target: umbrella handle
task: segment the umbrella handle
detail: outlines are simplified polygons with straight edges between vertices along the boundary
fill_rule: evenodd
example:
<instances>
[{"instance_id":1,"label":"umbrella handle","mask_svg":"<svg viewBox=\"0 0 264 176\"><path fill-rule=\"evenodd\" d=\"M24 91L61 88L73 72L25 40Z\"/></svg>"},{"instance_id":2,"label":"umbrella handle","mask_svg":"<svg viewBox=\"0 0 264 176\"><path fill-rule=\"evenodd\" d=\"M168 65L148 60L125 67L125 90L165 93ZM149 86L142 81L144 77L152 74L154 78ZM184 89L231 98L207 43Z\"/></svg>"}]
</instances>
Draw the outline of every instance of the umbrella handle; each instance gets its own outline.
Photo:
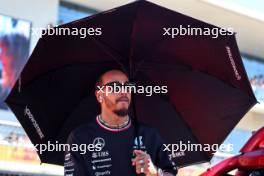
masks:
<instances>
[{"instance_id":1,"label":"umbrella handle","mask_svg":"<svg viewBox=\"0 0 264 176\"><path fill-rule=\"evenodd\" d=\"M132 110L134 114L135 124L135 136L137 140L137 146L140 150L141 149L139 137L138 132L138 122L139 124L136 112L136 108L135 104L134 93L132 93L132 106L133 110ZM137 176L145 176L145 174L143 173L139 173L141 174L137 174ZM133 79L132 80L133 82Z\"/></svg>"}]
</instances>

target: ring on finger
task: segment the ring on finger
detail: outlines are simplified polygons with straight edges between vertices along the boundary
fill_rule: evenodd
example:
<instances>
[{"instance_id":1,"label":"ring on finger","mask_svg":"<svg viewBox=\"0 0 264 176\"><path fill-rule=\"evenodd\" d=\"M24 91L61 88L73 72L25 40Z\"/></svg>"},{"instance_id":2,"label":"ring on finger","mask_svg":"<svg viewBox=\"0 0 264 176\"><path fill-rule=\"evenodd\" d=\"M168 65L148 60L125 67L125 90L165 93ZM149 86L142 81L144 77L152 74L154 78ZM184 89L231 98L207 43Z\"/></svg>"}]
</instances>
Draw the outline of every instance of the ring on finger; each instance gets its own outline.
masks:
<instances>
[{"instance_id":1,"label":"ring on finger","mask_svg":"<svg viewBox=\"0 0 264 176\"><path fill-rule=\"evenodd\" d=\"M140 169L140 173L144 173L144 167L141 167Z\"/></svg>"}]
</instances>

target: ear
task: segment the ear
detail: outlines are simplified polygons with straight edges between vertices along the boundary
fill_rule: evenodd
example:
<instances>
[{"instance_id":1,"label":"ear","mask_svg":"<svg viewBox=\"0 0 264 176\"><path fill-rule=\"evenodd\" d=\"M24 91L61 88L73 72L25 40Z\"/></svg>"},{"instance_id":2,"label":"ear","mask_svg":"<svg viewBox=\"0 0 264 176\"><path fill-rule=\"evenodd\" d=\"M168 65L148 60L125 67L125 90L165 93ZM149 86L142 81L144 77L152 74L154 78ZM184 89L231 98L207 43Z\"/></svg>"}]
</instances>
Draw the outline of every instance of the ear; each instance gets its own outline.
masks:
<instances>
[{"instance_id":1,"label":"ear","mask_svg":"<svg viewBox=\"0 0 264 176\"><path fill-rule=\"evenodd\" d=\"M103 99L102 92L101 92L97 90L96 89L95 94L96 98L99 103L102 103L103 101Z\"/></svg>"}]
</instances>

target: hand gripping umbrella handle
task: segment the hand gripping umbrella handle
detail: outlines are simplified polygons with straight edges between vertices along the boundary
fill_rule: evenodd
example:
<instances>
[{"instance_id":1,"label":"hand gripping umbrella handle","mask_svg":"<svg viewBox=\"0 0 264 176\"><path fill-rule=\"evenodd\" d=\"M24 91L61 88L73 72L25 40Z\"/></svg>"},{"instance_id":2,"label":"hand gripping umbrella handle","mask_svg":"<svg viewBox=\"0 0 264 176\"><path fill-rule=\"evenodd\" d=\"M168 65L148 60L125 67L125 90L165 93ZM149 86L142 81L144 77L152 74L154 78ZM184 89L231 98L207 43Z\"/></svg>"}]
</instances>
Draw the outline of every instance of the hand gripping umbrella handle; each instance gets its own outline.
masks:
<instances>
[{"instance_id":1,"label":"hand gripping umbrella handle","mask_svg":"<svg viewBox=\"0 0 264 176\"><path fill-rule=\"evenodd\" d=\"M137 141L137 145L138 149L141 149L139 136L138 133L138 123L139 123L137 118L136 109L134 95L134 93L132 93L132 105L133 109L132 110L134 115L135 125L135 136ZM136 175L140 176L145 176L145 174L143 173L141 173Z\"/></svg>"}]
</instances>

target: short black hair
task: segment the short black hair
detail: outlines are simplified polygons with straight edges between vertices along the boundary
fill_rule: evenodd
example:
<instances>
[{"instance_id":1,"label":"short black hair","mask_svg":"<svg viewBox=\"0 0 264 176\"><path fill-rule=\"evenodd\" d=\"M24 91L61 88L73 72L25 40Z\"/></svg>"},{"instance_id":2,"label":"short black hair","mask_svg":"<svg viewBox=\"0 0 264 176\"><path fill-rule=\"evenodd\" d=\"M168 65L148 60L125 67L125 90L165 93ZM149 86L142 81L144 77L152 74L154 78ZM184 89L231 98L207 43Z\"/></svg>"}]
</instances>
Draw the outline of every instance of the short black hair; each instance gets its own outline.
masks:
<instances>
[{"instance_id":1,"label":"short black hair","mask_svg":"<svg viewBox=\"0 0 264 176\"><path fill-rule=\"evenodd\" d=\"M110 70L108 70L102 73L96 81L95 84L95 90L97 90L100 88L97 88L102 86L102 79L104 74L112 70L118 70L119 71L126 75L128 78L128 74L125 72L119 69L112 69Z\"/></svg>"}]
</instances>

